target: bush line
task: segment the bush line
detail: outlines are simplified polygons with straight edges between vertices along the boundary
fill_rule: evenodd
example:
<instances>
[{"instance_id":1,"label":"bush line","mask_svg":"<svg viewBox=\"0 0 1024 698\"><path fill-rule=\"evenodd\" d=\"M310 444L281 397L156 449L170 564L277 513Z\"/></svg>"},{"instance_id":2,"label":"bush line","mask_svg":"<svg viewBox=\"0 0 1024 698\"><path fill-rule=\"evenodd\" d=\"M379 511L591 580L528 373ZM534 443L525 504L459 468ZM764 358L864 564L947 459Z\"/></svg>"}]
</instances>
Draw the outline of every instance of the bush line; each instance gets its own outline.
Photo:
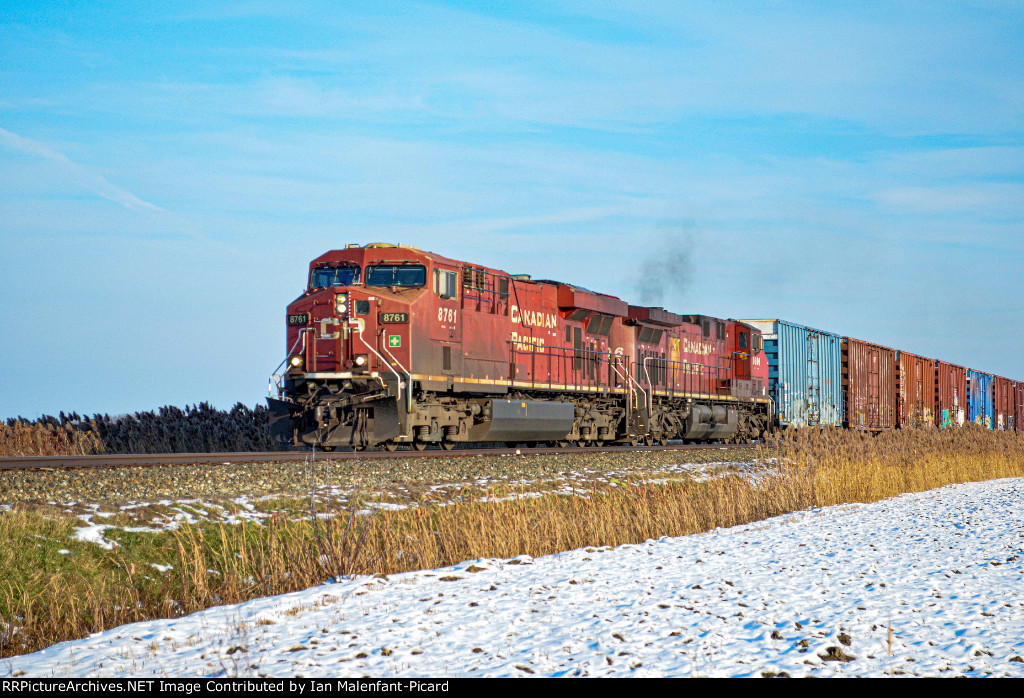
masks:
<instances>
[{"instance_id":1,"label":"bush line","mask_svg":"<svg viewBox=\"0 0 1024 698\"><path fill-rule=\"evenodd\" d=\"M74 413L66 414L62 412L56 417L45 415L37 420L11 419L0 425L0 456L25 456L148 453L199 453L263 451L279 450L269 437L269 410L260 404L251 409L239 402L229 411L218 410L204 401L197 406L188 406L184 409L166 405L155 411L141 412L113 417L107 414L95 414L90 418Z\"/></svg>"}]
</instances>

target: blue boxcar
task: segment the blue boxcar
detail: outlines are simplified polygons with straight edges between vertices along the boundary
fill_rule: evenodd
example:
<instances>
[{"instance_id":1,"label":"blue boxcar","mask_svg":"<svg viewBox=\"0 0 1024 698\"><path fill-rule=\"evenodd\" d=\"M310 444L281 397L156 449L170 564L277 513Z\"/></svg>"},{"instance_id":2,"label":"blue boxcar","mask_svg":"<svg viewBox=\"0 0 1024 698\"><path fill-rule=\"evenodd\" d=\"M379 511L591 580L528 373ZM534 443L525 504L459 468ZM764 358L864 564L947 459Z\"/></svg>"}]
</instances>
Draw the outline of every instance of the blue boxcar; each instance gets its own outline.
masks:
<instances>
[{"instance_id":1,"label":"blue boxcar","mask_svg":"<svg viewBox=\"0 0 1024 698\"><path fill-rule=\"evenodd\" d=\"M983 425L987 428L992 429L994 423L995 413L993 397L994 381L993 375L974 370L967 369L967 421Z\"/></svg>"},{"instance_id":2,"label":"blue boxcar","mask_svg":"<svg viewBox=\"0 0 1024 698\"><path fill-rule=\"evenodd\" d=\"M799 426L842 425L844 405L842 389L842 341L839 335L776 319L762 320L741 320L761 330L764 341L764 348L769 362L769 393L774 401L780 426Z\"/></svg>"}]
</instances>

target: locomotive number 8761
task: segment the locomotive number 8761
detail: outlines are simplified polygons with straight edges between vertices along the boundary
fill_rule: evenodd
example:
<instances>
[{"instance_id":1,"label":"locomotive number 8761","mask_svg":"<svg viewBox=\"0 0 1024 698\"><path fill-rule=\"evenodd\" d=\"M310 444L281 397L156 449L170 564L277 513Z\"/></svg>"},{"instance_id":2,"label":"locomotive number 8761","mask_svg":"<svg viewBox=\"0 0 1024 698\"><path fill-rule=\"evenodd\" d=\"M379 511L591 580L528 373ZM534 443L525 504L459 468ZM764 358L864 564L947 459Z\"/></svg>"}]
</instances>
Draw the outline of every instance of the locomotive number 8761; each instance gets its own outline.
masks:
<instances>
[{"instance_id":1,"label":"locomotive number 8761","mask_svg":"<svg viewBox=\"0 0 1024 698\"><path fill-rule=\"evenodd\" d=\"M404 442L419 450L434 442L445 449L464 442L662 443L670 439L740 441L761 438L772 424L772 402L767 392L768 366L759 329L739 321L673 313L658 307L633 306L618 298L557 281L540 280L454 260L405 245L375 243L327 252L310 263L307 290L287 308L287 355L273 381L271 431L278 440L328 449L341 446L394 448Z\"/></svg>"}]
</instances>

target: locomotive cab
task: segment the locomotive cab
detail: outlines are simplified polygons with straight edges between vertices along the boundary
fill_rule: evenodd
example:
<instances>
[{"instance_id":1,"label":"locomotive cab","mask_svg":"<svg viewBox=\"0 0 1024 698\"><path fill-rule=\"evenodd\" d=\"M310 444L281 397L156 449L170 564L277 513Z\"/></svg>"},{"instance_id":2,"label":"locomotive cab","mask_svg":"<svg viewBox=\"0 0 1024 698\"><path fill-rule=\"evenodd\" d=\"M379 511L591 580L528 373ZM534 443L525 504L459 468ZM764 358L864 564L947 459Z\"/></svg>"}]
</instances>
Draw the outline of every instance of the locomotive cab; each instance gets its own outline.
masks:
<instances>
[{"instance_id":1,"label":"locomotive cab","mask_svg":"<svg viewBox=\"0 0 1024 698\"><path fill-rule=\"evenodd\" d=\"M372 244L328 252L310 263L307 288L303 294L288 306L287 352L284 375L274 374L278 397L270 399L273 435L280 440L312 444L346 439L353 444L368 439L383 441L397 434L399 427L394 399L409 391L414 309L426 289L429 264L420 250L406 246ZM300 409L302 404L318 403L319 407L312 411ZM355 404L368 405L363 409L352 409ZM367 429L381 431L367 435Z\"/></svg>"}]
</instances>

